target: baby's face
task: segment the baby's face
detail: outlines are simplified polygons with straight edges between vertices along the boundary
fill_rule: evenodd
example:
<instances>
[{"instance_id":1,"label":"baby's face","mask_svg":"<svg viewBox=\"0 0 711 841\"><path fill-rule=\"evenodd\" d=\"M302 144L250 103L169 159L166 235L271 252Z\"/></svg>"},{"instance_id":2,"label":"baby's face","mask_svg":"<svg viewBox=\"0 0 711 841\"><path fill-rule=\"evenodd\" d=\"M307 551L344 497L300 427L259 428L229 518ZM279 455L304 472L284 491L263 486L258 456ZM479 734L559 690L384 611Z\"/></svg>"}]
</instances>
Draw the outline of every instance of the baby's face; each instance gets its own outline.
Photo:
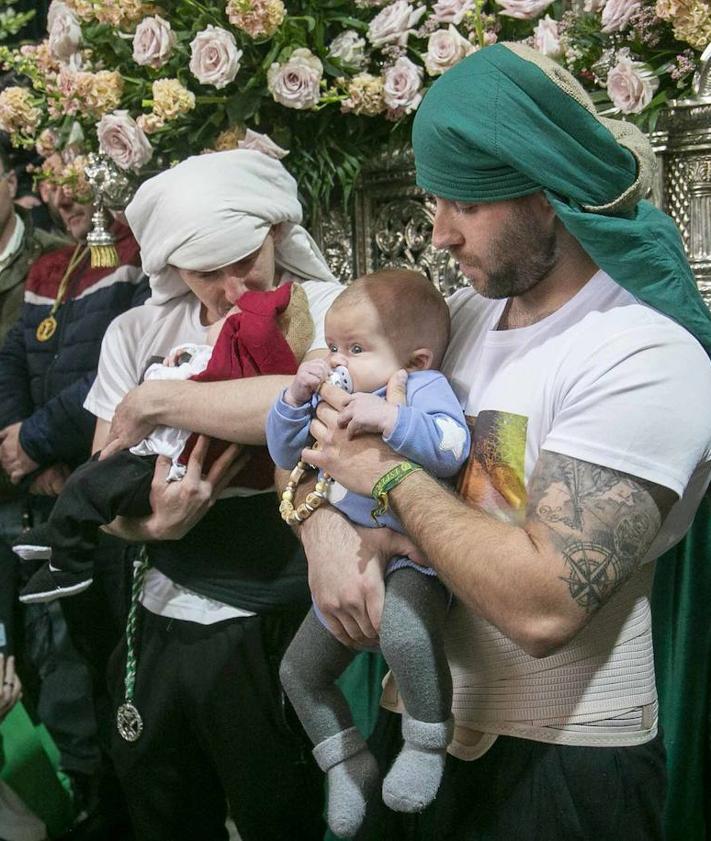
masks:
<instances>
[{"instance_id":1,"label":"baby's face","mask_svg":"<svg viewBox=\"0 0 711 841\"><path fill-rule=\"evenodd\" d=\"M337 307L328 311L325 320L325 329L326 341L330 352L329 363L333 368L341 364L347 367L352 378L354 391L371 392L386 385L391 376L406 365L407 360L401 359L393 345L383 333L375 308L371 303L366 301L346 307Z\"/></svg>"}]
</instances>

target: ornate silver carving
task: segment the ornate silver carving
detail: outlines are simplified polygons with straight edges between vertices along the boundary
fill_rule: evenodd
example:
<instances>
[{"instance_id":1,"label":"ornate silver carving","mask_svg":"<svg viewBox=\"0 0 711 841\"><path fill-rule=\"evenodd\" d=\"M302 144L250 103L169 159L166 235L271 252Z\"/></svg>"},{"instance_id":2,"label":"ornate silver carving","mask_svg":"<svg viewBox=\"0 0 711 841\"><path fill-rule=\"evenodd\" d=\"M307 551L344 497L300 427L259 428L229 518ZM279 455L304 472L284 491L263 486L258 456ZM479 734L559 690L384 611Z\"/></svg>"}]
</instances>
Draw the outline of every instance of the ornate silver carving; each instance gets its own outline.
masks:
<instances>
[{"instance_id":1,"label":"ornate silver carving","mask_svg":"<svg viewBox=\"0 0 711 841\"><path fill-rule=\"evenodd\" d=\"M327 216L320 213L314 213L311 225L311 231L329 266L335 277L343 284L350 282L354 276L354 267L353 248L354 238L351 219L350 221L341 207L330 208Z\"/></svg>"}]
</instances>

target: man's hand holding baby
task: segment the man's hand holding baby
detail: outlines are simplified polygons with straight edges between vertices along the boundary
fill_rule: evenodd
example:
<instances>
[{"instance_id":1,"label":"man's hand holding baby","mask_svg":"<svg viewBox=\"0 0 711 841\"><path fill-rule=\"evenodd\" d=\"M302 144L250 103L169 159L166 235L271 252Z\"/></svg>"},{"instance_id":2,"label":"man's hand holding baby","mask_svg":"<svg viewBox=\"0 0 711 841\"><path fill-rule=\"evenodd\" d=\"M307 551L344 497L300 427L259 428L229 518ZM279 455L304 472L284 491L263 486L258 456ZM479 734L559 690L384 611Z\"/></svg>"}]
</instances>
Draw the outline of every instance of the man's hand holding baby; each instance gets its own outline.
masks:
<instances>
[{"instance_id":1,"label":"man's hand holding baby","mask_svg":"<svg viewBox=\"0 0 711 841\"><path fill-rule=\"evenodd\" d=\"M292 382L285 392L284 399L286 403L294 407L300 406L307 402L319 389L321 385L328 377L331 371L330 367L323 357L305 362L300 365Z\"/></svg>"}]
</instances>

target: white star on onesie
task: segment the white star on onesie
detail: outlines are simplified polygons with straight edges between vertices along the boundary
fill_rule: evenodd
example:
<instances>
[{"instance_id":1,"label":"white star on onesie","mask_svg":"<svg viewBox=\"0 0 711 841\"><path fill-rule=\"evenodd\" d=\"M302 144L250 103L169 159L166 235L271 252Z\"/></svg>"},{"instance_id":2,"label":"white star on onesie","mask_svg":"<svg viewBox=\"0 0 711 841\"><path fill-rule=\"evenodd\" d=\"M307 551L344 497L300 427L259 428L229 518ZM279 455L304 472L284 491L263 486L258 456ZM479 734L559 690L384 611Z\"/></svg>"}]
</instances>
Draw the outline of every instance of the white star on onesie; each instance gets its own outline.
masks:
<instances>
[{"instance_id":1,"label":"white star on onesie","mask_svg":"<svg viewBox=\"0 0 711 841\"><path fill-rule=\"evenodd\" d=\"M439 417L435 422L441 431L442 437L439 445L439 449L444 452L450 451L456 459L460 459L466 442L466 433L462 426L449 417Z\"/></svg>"}]
</instances>

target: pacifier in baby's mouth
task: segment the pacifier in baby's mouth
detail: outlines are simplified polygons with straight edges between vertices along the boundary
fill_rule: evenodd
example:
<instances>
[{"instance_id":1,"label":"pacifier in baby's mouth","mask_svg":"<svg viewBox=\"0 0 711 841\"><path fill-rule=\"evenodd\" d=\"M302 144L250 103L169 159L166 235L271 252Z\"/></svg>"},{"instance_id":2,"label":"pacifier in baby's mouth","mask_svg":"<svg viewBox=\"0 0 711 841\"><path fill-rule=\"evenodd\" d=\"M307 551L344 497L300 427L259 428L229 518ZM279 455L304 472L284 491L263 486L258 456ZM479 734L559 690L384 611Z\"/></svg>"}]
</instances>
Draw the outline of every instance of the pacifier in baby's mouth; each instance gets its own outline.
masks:
<instances>
[{"instance_id":1,"label":"pacifier in baby's mouth","mask_svg":"<svg viewBox=\"0 0 711 841\"><path fill-rule=\"evenodd\" d=\"M342 365L337 365L331 372L326 381L331 384L343 390L349 394L353 392L353 383L348 368Z\"/></svg>"}]
</instances>

